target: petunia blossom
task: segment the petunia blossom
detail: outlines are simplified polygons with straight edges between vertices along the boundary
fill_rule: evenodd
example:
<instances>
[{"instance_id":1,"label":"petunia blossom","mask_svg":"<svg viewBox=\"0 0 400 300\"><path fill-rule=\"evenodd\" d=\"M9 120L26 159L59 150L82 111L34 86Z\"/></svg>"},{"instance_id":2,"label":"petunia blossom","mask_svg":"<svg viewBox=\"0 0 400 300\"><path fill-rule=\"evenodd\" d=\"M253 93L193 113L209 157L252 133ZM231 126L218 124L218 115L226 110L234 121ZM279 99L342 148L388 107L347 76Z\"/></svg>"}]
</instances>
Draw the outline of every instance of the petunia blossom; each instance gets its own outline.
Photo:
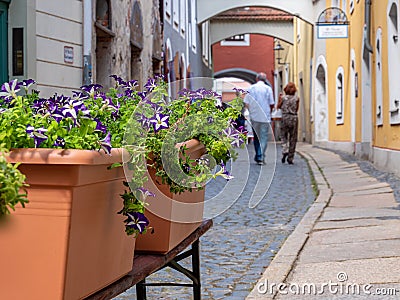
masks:
<instances>
[{"instance_id":1,"label":"petunia blossom","mask_svg":"<svg viewBox=\"0 0 400 300\"><path fill-rule=\"evenodd\" d=\"M38 148L42 142L43 142L49 138L44 134L47 132L47 129L43 128L34 128L33 126L29 125L26 128L26 132L28 135L30 137L34 139L35 148Z\"/></svg>"},{"instance_id":2,"label":"petunia blossom","mask_svg":"<svg viewBox=\"0 0 400 300\"><path fill-rule=\"evenodd\" d=\"M220 169L219 171L215 173L213 177L215 178L219 176L220 176L229 181L229 180L234 178L227 170L225 165L222 161L220 164Z\"/></svg>"},{"instance_id":3,"label":"petunia blossom","mask_svg":"<svg viewBox=\"0 0 400 300\"><path fill-rule=\"evenodd\" d=\"M150 119L150 123L152 123L155 133L162 129L166 129L169 128L169 117L168 115L164 115L160 113L157 113L154 117Z\"/></svg>"},{"instance_id":4,"label":"petunia blossom","mask_svg":"<svg viewBox=\"0 0 400 300\"><path fill-rule=\"evenodd\" d=\"M109 131L106 136L103 140L100 141L100 148L104 150L107 154L111 154L111 147L112 149L111 140L111 135Z\"/></svg>"},{"instance_id":5,"label":"petunia blossom","mask_svg":"<svg viewBox=\"0 0 400 300\"><path fill-rule=\"evenodd\" d=\"M0 97L2 97L6 99L11 98L15 98L17 97L16 94L20 89L20 87L17 79L12 80L14 81L4 83L1 88L0 93Z\"/></svg>"},{"instance_id":6,"label":"petunia blossom","mask_svg":"<svg viewBox=\"0 0 400 300\"><path fill-rule=\"evenodd\" d=\"M127 218L125 221L126 225L126 227L131 228L138 231L140 233L144 232L144 231L149 224L149 221L143 213L137 212L131 212L133 213L128 213L126 214Z\"/></svg>"}]
</instances>

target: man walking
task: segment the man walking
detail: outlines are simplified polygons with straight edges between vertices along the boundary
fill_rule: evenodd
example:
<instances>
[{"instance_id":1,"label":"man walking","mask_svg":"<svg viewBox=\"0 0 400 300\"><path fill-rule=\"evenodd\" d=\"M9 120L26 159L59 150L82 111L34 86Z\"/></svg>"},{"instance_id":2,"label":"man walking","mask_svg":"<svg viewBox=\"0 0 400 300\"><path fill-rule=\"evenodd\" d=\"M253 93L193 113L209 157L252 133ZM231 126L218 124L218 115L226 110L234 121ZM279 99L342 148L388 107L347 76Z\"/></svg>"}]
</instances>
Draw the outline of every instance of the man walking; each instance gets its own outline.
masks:
<instances>
[{"instance_id":1,"label":"man walking","mask_svg":"<svg viewBox=\"0 0 400 300\"><path fill-rule=\"evenodd\" d=\"M265 162L265 152L267 147L269 126L271 119L271 111L273 110L275 102L273 96L273 92L271 87L265 83L267 79L265 73L258 73L256 77L256 83L250 87L244 99L245 107L247 107L249 111L249 116L254 133L255 160L259 165L263 165Z\"/></svg>"}]
</instances>

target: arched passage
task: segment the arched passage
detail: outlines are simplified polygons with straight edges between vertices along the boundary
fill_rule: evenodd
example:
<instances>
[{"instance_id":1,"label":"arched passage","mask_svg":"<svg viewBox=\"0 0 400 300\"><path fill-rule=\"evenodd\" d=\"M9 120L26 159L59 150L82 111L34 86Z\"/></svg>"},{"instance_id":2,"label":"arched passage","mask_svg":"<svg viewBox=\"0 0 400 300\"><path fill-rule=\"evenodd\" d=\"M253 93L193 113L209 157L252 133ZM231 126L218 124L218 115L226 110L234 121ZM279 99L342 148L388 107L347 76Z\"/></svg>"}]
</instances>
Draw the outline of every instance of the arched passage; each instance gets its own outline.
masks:
<instances>
[{"instance_id":1,"label":"arched passage","mask_svg":"<svg viewBox=\"0 0 400 300\"><path fill-rule=\"evenodd\" d=\"M202 23L223 12L231 9L250 6L257 6L268 7L284 11L290 14L298 17L304 20L309 23L313 24L315 19L313 6L313 1L307 0L267 0L269 1L261 0L232 0L228 1L224 0L203 0L197 2L197 9L198 23Z\"/></svg>"},{"instance_id":2,"label":"arched passage","mask_svg":"<svg viewBox=\"0 0 400 300\"><path fill-rule=\"evenodd\" d=\"M241 79L248 82L252 84L256 82L256 78L257 72L250 70L242 68L233 68L231 69L227 69L219 71L214 73L214 78L234 77L235 78ZM267 79L266 83L270 86L272 85L271 84Z\"/></svg>"},{"instance_id":3,"label":"arched passage","mask_svg":"<svg viewBox=\"0 0 400 300\"><path fill-rule=\"evenodd\" d=\"M259 34L271 36L275 37L288 43L293 45L293 20L288 21L262 22L244 22L232 20L226 21L216 20L212 20L211 25L211 29L210 38L211 44L215 43L235 35L251 33L254 34Z\"/></svg>"}]
</instances>

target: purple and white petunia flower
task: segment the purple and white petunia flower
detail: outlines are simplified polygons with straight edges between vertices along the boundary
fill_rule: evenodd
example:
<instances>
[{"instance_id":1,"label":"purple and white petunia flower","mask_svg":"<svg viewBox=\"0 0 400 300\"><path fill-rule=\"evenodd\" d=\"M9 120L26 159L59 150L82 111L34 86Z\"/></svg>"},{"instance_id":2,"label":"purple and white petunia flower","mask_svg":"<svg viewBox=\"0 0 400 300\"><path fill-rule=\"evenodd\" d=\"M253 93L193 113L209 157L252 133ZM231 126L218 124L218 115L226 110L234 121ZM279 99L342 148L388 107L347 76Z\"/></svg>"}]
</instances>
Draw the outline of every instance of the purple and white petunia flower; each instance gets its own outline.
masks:
<instances>
[{"instance_id":1,"label":"purple and white petunia flower","mask_svg":"<svg viewBox=\"0 0 400 300\"><path fill-rule=\"evenodd\" d=\"M220 164L220 170L214 174L214 178L220 176L229 181L229 180L234 178L227 170L225 165L222 161Z\"/></svg>"},{"instance_id":2,"label":"purple and white petunia flower","mask_svg":"<svg viewBox=\"0 0 400 300\"><path fill-rule=\"evenodd\" d=\"M154 117L150 119L150 123L152 123L155 133L162 129L166 129L169 128L169 117L168 115L164 115L160 113L156 113Z\"/></svg>"},{"instance_id":3,"label":"purple and white petunia flower","mask_svg":"<svg viewBox=\"0 0 400 300\"><path fill-rule=\"evenodd\" d=\"M32 84L37 83L32 79L26 79L19 83L19 86L22 86L25 90L27 92L29 88Z\"/></svg>"},{"instance_id":4,"label":"purple and white petunia flower","mask_svg":"<svg viewBox=\"0 0 400 300\"><path fill-rule=\"evenodd\" d=\"M99 131L103 133L104 135L107 131L107 127L103 124L102 123L98 118L93 119L95 120L97 124L96 125L95 131Z\"/></svg>"},{"instance_id":5,"label":"purple and white petunia flower","mask_svg":"<svg viewBox=\"0 0 400 300\"><path fill-rule=\"evenodd\" d=\"M77 119L77 115L79 111L83 104L83 102L79 100L74 99L70 99L61 109L62 114L66 117L72 117L73 119Z\"/></svg>"},{"instance_id":6,"label":"purple and white petunia flower","mask_svg":"<svg viewBox=\"0 0 400 300\"><path fill-rule=\"evenodd\" d=\"M110 75L110 77L114 79L116 82L117 86L124 86L126 83L122 78L116 75Z\"/></svg>"},{"instance_id":7,"label":"purple and white petunia flower","mask_svg":"<svg viewBox=\"0 0 400 300\"><path fill-rule=\"evenodd\" d=\"M135 90L138 85L138 81L136 80L129 80L131 81L127 81L124 86L124 88L131 90Z\"/></svg>"},{"instance_id":8,"label":"purple and white petunia flower","mask_svg":"<svg viewBox=\"0 0 400 300\"><path fill-rule=\"evenodd\" d=\"M59 147L64 148L65 146L65 140L61 137L57 137L57 139L55 140L53 145L56 147Z\"/></svg>"},{"instance_id":9,"label":"purple and white petunia flower","mask_svg":"<svg viewBox=\"0 0 400 300\"><path fill-rule=\"evenodd\" d=\"M17 96L16 94L19 90L20 92L20 86L17 79L12 80L14 81L4 83L1 88L0 93L0 97L5 98L3 99L16 98Z\"/></svg>"},{"instance_id":10,"label":"purple and white petunia flower","mask_svg":"<svg viewBox=\"0 0 400 300\"><path fill-rule=\"evenodd\" d=\"M139 233L142 233L149 224L149 220L147 219L145 215L139 212L131 212L133 213L128 213L126 214L127 218L125 221L126 225L126 227L128 227L139 231Z\"/></svg>"},{"instance_id":11,"label":"purple and white petunia flower","mask_svg":"<svg viewBox=\"0 0 400 300\"><path fill-rule=\"evenodd\" d=\"M143 114L136 113L136 119L142 127L148 129L150 126L150 122L148 118Z\"/></svg>"},{"instance_id":12,"label":"purple and white petunia flower","mask_svg":"<svg viewBox=\"0 0 400 300\"><path fill-rule=\"evenodd\" d=\"M33 126L29 125L26 128L26 132L28 135L30 137L34 139L35 148L38 148L42 142L43 142L49 138L44 134L47 132L47 129L43 128L34 128Z\"/></svg>"},{"instance_id":13,"label":"purple and white petunia flower","mask_svg":"<svg viewBox=\"0 0 400 300\"><path fill-rule=\"evenodd\" d=\"M111 144L111 135L109 131L106 136L103 140L100 141L100 148L104 150L107 154L111 154L112 145Z\"/></svg>"},{"instance_id":14,"label":"purple and white petunia flower","mask_svg":"<svg viewBox=\"0 0 400 300\"><path fill-rule=\"evenodd\" d=\"M151 93L157 86L157 82L155 78L149 78L147 82L144 87L145 87L148 92Z\"/></svg>"},{"instance_id":15,"label":"purple and white petunia flower","mask_svg":"<svg viewBox=\"0 0 400 300\"><path fill-rule=\"evenodd\" d=\"M87 93L92 97L94 97L95 92L103 88L103 86L99 84L93 84L89 85L85 85L81 86L81 90L85 91Z\"/></svg>"},{"instance_id":16,"label":"purple and white petunia flower","mask_svg":"<svg viewBox=\"0 0 400 300\"><path fill-rule=\"evenodd\" d=\"M72 98L76 100L83 100L88 99L88 95L80 91L73 91L73 95Z\"/></svg>"},{"instance_id":17,"label":"purple and white petunia flower","mask_svg":"<svg viewBox=\"0 0 400 300\"><path fill-rule=\"evenodd\" d=\"M144 199L149 196L151 197L155 197L156 195L148 190L142 187L141 187L137 189L140 193L141 191L142 196L143 194Z\"/></svg>"},{"instance_id":18,"label":"purple and white petunia flower","mask_svg":"<svg viewBox=\"0 0 400 300\"><path fill-rule=\"evenodd\" d=\"M241 137L240 132L236 129L233 127L231 126L222 132L231 139L231 145L235 146L236 147L240 147L244 142L244 141Z\"/></svg>"}]
</instances>

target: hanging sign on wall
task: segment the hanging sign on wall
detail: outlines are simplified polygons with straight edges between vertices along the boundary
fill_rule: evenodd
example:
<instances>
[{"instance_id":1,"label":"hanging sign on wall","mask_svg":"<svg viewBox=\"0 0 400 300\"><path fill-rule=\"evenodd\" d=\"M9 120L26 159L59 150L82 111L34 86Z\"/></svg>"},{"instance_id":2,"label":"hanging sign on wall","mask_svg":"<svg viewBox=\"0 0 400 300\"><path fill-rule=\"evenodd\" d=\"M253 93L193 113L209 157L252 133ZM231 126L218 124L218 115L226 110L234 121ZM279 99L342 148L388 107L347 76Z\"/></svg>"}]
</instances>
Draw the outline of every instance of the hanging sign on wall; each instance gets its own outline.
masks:
<instances>
[{"instance_id":1,"label":"hanging sign on wall","mask_svg":"<svg viewBox=\"0 0 400 300\"><path fill-rule=\"evenodd\" d=\"M345 13L339 8L335 7L331 7L326 9L319 15L318 20L316 24L317 32L317 39L343 38L348 38L348 28L349 22Z\"/></svg>"}]
</instances>

